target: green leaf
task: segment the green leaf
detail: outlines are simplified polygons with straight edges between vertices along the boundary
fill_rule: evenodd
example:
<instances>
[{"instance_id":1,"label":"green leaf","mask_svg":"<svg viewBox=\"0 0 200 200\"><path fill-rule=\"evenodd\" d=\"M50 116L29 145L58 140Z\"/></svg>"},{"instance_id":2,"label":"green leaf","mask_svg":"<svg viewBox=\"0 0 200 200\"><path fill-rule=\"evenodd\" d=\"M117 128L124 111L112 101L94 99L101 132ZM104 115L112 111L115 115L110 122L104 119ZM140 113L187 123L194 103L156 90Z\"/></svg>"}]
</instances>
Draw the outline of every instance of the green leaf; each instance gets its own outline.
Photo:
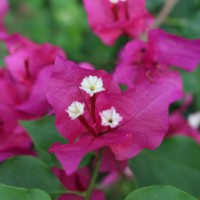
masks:
<instances>
[{"instance_id":1,"label":"green leaf","mask_svg":"<svg viewBox=\"0 0 200 200\"><path fill-rule=\"evenodd\" d=\"M194 99L193 104L195 104L196 108L195 110L199 110L200 108L200 95L199 88L196 86L200 84L200 78L199 80L200 74L200 67L197 67L199 68L195 68L197 69L191 73L186 72L182 72L182 76L184 81L185 91L185 92L190 93L192 94Z\"/></svg>"},{"instance_id":2,"label":"green leaf","mask_svg":"<svg viewBox=\"0 0 200 200\"><path fill-rule=\"evenodd\" d=\"M1 184L0 185L0 198L3 200L51 200L50 196L48 194L41 190L37 189L29 189L14 187L9 186Z\"/></svg>"},{"instance_id":3,"label":"green leaf","mask_svg":"<svg viewBox=\"0 0 200 200\"><path fill-rule=\"evenodd\" d=\"M49 165L52 166L53 166L57 165L57 161L54 155L53 154L49 154L48 151L51 145L57 142L63 143L67 143L67 142L58 132L54 124L55 118L52 116L47 116L43 118L38 120L30 121L22 121L20 122L22 125L27 131L32 139L36 149L39 153L39 158Z\"/></svg>"},{"instance_id":4,"label":"green leaf","mask_svg":"<svg viewBox=\"0 0 200 200\"><path fill-rule=\"evenodd\" d=\"M57 178L51 171L49 167L42 162L36 158L29 156L18 156L5 161L0 165L0 183L17 187L22 187L30 189L33 188L41 189L53 195L54 193L58 193L58 191L64 190L64 189L61 184Z\"/></svg>"},{"instance_id":5,"label":"green leaf","mask_svg":"<svg viewBox=\"0 0 200 200\"><path fill-rule=\"evenodd\" d=\"M55 118L52 116L47 116L43 118L38 120L30 121L21 121L22 126L27 130L31 137L35 145L40 148L44 150L48 151L50 146L56 142L66 143L67 142L58 132L54 124Z\"/></svg>"},{"instance_id":6,"label":"green leaf","mask_svg":"<svg viewBox=\"0 0 200 200\"><path fill-rule=\"evenodd\" d=\"M80 168L88 165L91 161L95 154L94 152L91 152L89 153L85 156L84 156L79 165Z\"/></svg>"},{"instance_id":7,"label":"green leaf","mask_svg":"<svg viewBox=\"0 0 200 200\"><path fill-rule=\"evenodd\" d=\"M188 192L195 196L200 196L199 183L200 185L200 146L193 141L192 139L184 137L175 137L166 140L159 148L153 151L145 150L137 156L130 160L130 166L134 173L136 177L139 187L147 186L157 184L171 185L181 189Z\"/></svg>"},{"instance_id":8,"label":"green leaf","mask_svg":"<svg viewBox=\"0 0 200 200\"><path fill-rule=\"evenodd\" d=\"M146 187L138 189L129 194L125 200L198 200L196 199L187 193L174 187L168 186L149 186L151 187Z\"/></svg>"}]
</instances>

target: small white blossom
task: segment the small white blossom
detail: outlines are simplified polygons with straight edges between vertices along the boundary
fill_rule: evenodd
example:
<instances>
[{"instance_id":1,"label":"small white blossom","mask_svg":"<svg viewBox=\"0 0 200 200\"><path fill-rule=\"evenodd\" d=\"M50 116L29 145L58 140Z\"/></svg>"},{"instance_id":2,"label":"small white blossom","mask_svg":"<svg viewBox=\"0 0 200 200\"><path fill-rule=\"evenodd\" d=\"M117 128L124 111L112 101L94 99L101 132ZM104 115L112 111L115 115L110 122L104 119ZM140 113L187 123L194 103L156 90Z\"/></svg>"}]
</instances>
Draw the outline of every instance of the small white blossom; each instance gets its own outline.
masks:
<instances>
[{"instance_id":1,"label":"small white blossom","mask_svg":"<svg viewBox=\"0 0 200 200\"><path fill-rule=\"evenodd\" d=\"M81 89L85 91L87 93L92 97L94 94L105 90L104 86L103 88L103 83L101 78L99 78L96 76L91 76L91 75L88 77L86 77L82 80L80 88Z\"/></svg>"},{"instance_id":2,"label":"small white blossom","mask_svg":"<svg viewBox=\"0 0 200 200\"><path fill-rule=\"evenodd\" d=\"M198 113L190 114L188 118L188 122L192 128L198 128L200 125L200 112L196 112Z\"/></svg>"},{"instance_id":3,"label":"small white blossom","mask_svg":"<svg viewBox=\"0 0 200 200\"><path fill-rule=\"evenodd\" d=\"M120 1L118 0L110 0L111 3L116 4Z\"/></svg>"},{"instance_id":4,"label":"small white blossom","mask_svg":"<svg viewBox=\"0 0 200 200\"><path fill-rule=\"evenodd\" d=\"M111 107L111 109L105 110L99 113L101 118L101 125L104 126L111 126L109 127L114 128L118 126L120 121L122 121L123 117L119 115L116 111L114 107Z\"/></svg>"},{"instance_id":5,"label":"small white blossom","mask_svg":"<svg viewBox=\"0 0 200 200\"><path fill-rule=\"evenodd\" d=\"M121 1L122 2L126 2L128 0L108 0L111 2L109 3L115 4L119 3Z\"/></svg>"},{"instance_id":6,"label":"small white blossom","mask_svg":"<svg viewBox=\"0 0 200 200\"><path fill-rule=\"evenodd\" d=\"M73 120L77 118L84 113L84 108L85 104L83 103L77 102L79 101L75 101L66 109L68 110L64 110L69 114L69 117Z\"/></svg>"}]
</instances>

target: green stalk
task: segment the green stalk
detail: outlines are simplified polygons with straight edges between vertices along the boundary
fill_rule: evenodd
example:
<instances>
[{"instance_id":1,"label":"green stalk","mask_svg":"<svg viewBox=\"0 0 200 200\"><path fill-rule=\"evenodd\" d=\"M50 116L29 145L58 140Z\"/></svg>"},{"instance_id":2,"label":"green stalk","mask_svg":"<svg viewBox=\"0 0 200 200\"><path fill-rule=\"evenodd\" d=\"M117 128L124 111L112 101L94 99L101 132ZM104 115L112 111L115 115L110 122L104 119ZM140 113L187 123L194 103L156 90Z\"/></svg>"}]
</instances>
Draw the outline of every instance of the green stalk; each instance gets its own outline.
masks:
<instances>
[{"instance_id":1,"label":"green stalk","mask_svg":"<svg viewBox=\"0 0 200 200\"><path fill-rule=\"evenodd\" d=\"M98 159L92 175L92 176L87 192L86 190L85 200L90 200L91 195L94 187L95 187L96 179L97 179L99 170L101 163L102 152L100 150L100 156L99 154Z\"/></svg>"}]
</instances>

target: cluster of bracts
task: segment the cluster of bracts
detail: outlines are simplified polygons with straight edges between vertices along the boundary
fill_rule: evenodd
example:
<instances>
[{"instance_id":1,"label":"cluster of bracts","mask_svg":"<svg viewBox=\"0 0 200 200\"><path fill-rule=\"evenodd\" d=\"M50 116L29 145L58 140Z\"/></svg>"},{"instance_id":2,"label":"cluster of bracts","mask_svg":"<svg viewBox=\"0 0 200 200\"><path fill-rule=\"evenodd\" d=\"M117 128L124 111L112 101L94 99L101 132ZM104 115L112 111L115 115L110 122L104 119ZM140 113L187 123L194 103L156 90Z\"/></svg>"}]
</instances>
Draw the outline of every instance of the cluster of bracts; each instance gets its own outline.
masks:
<instances>
[{"instance_id":1,"label":"cluster of bracts","mask_svg":"<svg viewBox=\"0 0 200 200\"><path fill-rule=\"evenodd\" d=\"M180 133L193 138L200 144L200 136L197 130L200 114L196 114L188 120L184 118L183 113L191 101L191 97L187 95L183 106L169 115L169 105L184 97L182 78L178 70L174 66L190 72L196 68L200 61L200 40L189 40L166 32L160 29L153 29L154 17L145 9L145 0L84 0L83 5L87 13L90 26L93 32L107 45L113 45L118 37L125 34L129 36L130 40L120 51L117 59L117 64L111 75L103 70L97 70L90 64L77 64L67 59L65 52L61 48L48 44L37 44L17 33L9 35L3 23L4 18L8 10L8 1L0 0L0 39L7 49L7 54L4 59L5 66L0 69L0 157L1 162L12 156L24 154L36 156L31 139L19 123L20 120L31 120L38 119L46 115L55 115L56 119L55 125L60 134L68 140L67 144L54 143L49 151L55 154L64 170L54 169L54 173L60 178L65 187L72 190L83 191L87 189L90 179L89 169L86 167L78 169L80 162L85 155L94 150L98 155L100 148L103 155L100 171L108 173L102 184L107 184L117 179L119 172L131 176L127 163L128 159L132 158L145 148L154 149L160 145L164 137L168 137L175 134ZM103 191L94 190L93 194L95 198L104 199ZM75 198L73 194L60 196L60 200ZM123 92L118 85L124 85L128 88ZM80 181L77 186L75 179Z\"/></svg>"}]
</instances>

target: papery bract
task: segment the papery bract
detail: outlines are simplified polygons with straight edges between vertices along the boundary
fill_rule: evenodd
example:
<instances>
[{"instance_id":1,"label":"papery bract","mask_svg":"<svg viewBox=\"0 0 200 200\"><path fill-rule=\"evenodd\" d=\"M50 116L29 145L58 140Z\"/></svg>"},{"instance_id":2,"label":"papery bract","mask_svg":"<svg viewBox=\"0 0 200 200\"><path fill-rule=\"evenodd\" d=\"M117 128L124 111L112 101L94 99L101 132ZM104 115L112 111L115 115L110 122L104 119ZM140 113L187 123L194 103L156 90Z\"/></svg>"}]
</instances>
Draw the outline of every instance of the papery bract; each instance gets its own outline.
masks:
<instances>
[{"instance_id":1,"label":"papery bract","mask_svg":"<svg viewBox=\"0 0 200 200\"><path fill-rule=\"evenodd\" d=\"M177 86L174 94L172 95L171 102L175 101L183 96L183 91L182 80L178 72L170 69L171 66L176 66L185 70L190 71L194 70L197 66L200 61L200 40L188 40L181 37L169 34L159 29L149 31L148 37L148 43L139 40L135 40L128 43L122 51L120 56L120 60L118 65L114 73L115 80L119 83L127 85L130 88L135 86L140 83L153 84L171 83Z\"/></svg>"},{"instance_id":2,"label":"papery bract","mask_svg":"<svg viewBox=\"0 0 200 200\"><path fill-rule=\"evenodd\" d=\"M7 65L9 71L14 80L25 85L29 91L29 94L25 101L15 107L21 112L21 119L30 119L38 117L48 113L50 109L50 107L46 99L46 90L48 83L49 78L51 75L52 70L52 66L57 55L65 55L61 49L50 44L41 44L41 45L34 43L26 38L18 34L13 34L15 35L8 36L3 39L9 52L9 54L5 57L5 61Z\"/></svg>"},{"instance_id":3,"label":"papery bract","mask_svg":"<svg viewBox=\"0 0 200 200\"><path fill-rule=\"evenodd\" d=\"M12 80L4 67L0 71L0 91L1 89L0 98L0 138L1 142L0 149L0 161L1 161L15 155L22 154L32 154L32 144L31 140L25 130L18 124L18 120L19 114L15 109L15 105L18 104L27 98L27 93L28 93L26 89L22 84L18 83L16 83L13 79Z\"/></svg>"},{"instance_id":4,"label":"papery bract","mask_svg":"<svg viewBox=\"0 0 200 200\"><path fill-rule=\"evenodd\" d=\"M50 88L47 96L49 101L55 112L56 118L56 125L61 134L69 140L70 144L62 145L57 143L52 146L50 151L55 153L67 174L73 173L76 169L82 157L91 151L99 149L106 146L110 147L117 160L126 160L136 155L144 148L154 149L160 144L168 128L168 113L169 99L174 89L174 84L162 84L158 86L154 85L147 88L146 85L139 85L137 88L129 90L123 93L119 91L119 88L110 75L101 70L99 71L83 69L71 61L66 61L58 56L55 64L52 77L50 81ZM102 79L105 90L95 94L95 100L84 91L80 89L80 85L83 79L88 75L92 75ZM105 127L101 125L101 121L100 112L110 109L113 106L123 119L116 128ZM74 101L84 102L86 108L84 114L79 118L72 120L65 111L68 106Z\"/></svg>"},{"instance_id":5,"label":"papery bract","mask_svg":"<svg viewBox=\"0 0 200 200\"><path fill-rule=\"evenodd\" d=\"M167 137L169 137L175 135L181 135L193 138L199 145L200 143L200 132L199 130L192 127L191 126L188 122L187 120L180 111L175 111L170 115L169 122L169 130L166 136Z\"/></svg>"},{"instance_id":6,"label":"papery bract","mask_svg":"<svg viewBox=\"0 0 200 200\"><path fill-rule=\"evenodd\" d=\"M65 111L70 104L74 101L79 101L85 103L85 108L88 116L90 114L89 108L90 100L89 95L82 91L77 84L80 84L85 77L91 75L97 75L104 78L104 86L106 90L118 93L120 92L118 85L113 81L111 76L102 70L98 71L85 69L81 68L76 64L72 62L68 61L66 66L65 60L57 57L53 73L54 74L50 81L49 85L50 89L47 96L49 101L53 108L56 114L56 125L59 131L63 136L67 138L70 143L81 133L85 131L85 127L81 125L77 124L77 121L73 121L68 115ZM63 123L63 121L67 122L69 123Z\"/></svg>"},{"instance_id":7,"label":"papery bract","mask_svg":"<svg viewBox=\"0 0 200 200\"><path fill-rule=\"evenodd\" d=\"M101 163L101 165L99 171L103 173L106 173L106 176L102 179L101 183L105 188L105 186L109 186L111 184L116 183L116 181L118 181L121 175L125 176L128 178L133 177L133 175L131 171L128 166L128 160L118 161L115 159L114 155L110 149L109 148L105 148L103 152ZM127 172L128 171L131 173L127 174Z\"/></svg>"},{"instance_id":8,"label":"papery bract","mask_svg":"<svg viewBox=\"0 0 200 200\"><path fill-rule=\"evenodd\" d=\"M12 108L10 106L6 105L0 104L0 138L1 142L0 149L0 161L2 161L12 156L25 154L29 154L29 155L33 153L32 148L32 143L30 138L24 129L18 124L16 114Z\"/></svg>"},{"instance_id":9,"label":"papery bract","mask_svg":"<svg viewBox=\"0 0 200 200\"><path fill-rule=\"evenodd\" d=\"M86 167L85 167L78 169L76 172L71 175L66 175L64 171L60 169L56 168L53 169L55 175L59 178L61 182L67 190L74 191L82 192L86 191L89 185L91 177L90 174L89 169ZM66 200L70 199L77 200L84 200L84 198L80 196L72 194L63 194L57 199L62 200ZM105 199L104 194L102 191L98 190L95 189L92 194L91 199L92 200L103 200Z\"/></svg>"},{"instance_id":10,"label":"papery bract","mask_svg":"<svg viewBox=\"0 0 200 200\"><path fill-rule=\"evenodd\" d=\"M104 43L108 45L112 45L119 36L126 34L133 38L135 38L139 36L146 31L147 31L150 26L153 22L153 18L147 11L145 7L145 0L120 0L113 4L111 0L84 0L84 4L88 15L88 20L91 27L95 34L99 36Z\"/></svg>"},{"instance_id":11,"label":"papery bract","mask_svg":"<svg viewBox=\"0 0 200 200\"><path fill-rule=\"evenodd\" d=\"M188 94L185 97L184 101L180 108L175 110L170 114L169 121L169 129L167 135L166 133L166 137L170 137L176 135L181 135L193 138L199 145L200 143L200 129L198 129L198 128L200 124L200 112L199 114L198 112L196 117L195 114L190 114L187 119L184 115L188 108L192 102L192 96ZM195 119L195 123L194 121Z\"/></svg>"}]
</instances>

